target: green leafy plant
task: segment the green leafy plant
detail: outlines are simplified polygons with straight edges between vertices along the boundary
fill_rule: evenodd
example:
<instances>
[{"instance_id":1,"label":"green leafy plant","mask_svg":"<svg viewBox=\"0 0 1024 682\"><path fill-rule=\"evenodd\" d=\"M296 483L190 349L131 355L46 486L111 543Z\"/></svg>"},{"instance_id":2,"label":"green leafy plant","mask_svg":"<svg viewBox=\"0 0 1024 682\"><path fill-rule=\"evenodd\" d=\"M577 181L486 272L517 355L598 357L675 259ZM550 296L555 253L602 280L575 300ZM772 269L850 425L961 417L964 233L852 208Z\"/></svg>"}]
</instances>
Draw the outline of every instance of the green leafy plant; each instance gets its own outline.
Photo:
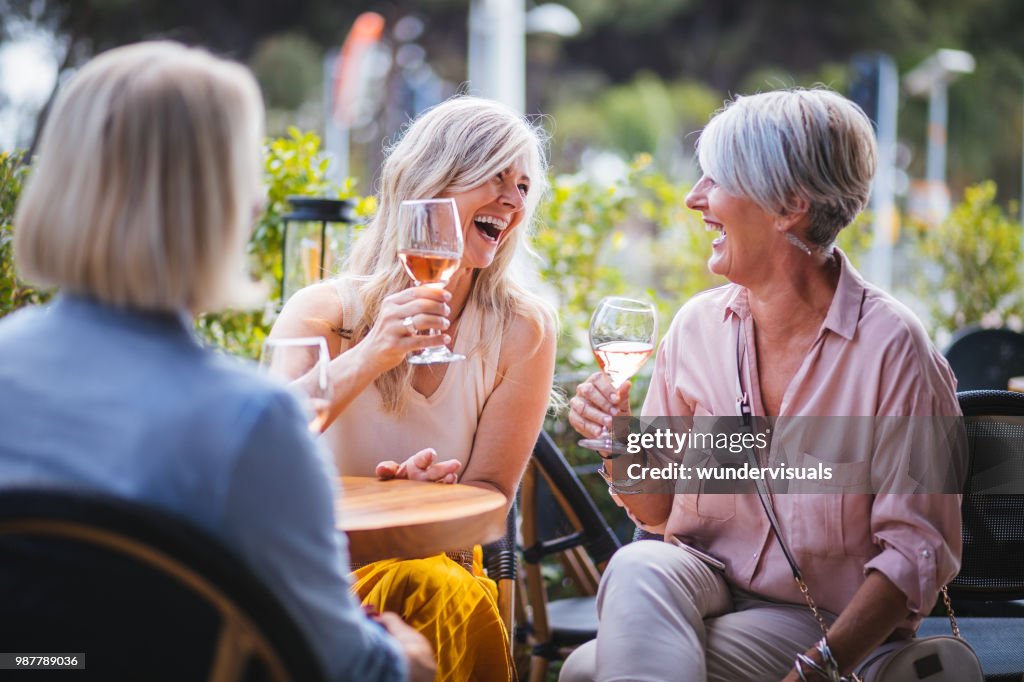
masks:
<instances>
[{"instance_id":1,"label":"green leafy plant","mask_svg":"<svg viewBox=\"0 0 1024 682\"><path fill-rule=\"evenodd\" d=\"M13 227L12 222L16 204L29 170L27 165L23 163L23 157L21 153L0 152L0 317L24 306L44 302L50 298L51 292L38 289L21 281L16 274L13 257Z\"/></svg>"},{"instance_id":2,"label":"green leafy plant","mask_svg":"<svg viewBox=\"0 0 1024 682\"><path fill-rule=\"evenodd\" d=\"M312 132L302 132L292 126L285 137L269 140L265 149L263 176L266 193L266 206L259 219L248 246L252 272L265 286L271 301L264 310L226 311L199 316L196 323L197 332L210 344L232 354L256 359L274 321L278 302L273 299L277 294L282 273L282 240L283 216L290 211L289 196L316 196L355 200L357 216L365 217L372 214L376 207L375 197L359 197L354 191L355 181L349 177L339 188L328 179L328 159L322 154L320 137Z\"/></svg>"},{"instance_id":3,"label":"green leafy plant","mask_svg":"<svg viewBox=\"0 0 1024 682\"><path fill-rule=\"evenodd\" d=\"M918 290L923 300L928 302L933 337L948 334L966 325L979 323L986 327L1019 324L1024 314L1024 292L1022 288L1021 260L1024 255L1021 226L995 201L996 187L995 182L988 181L966 188L963 200L939 226L922 231L918 244L925 262L932 264L918 282Z\"/></svg>"},{"instance_id":4,"label":"green leafy plant","mask_svg":"<svg viewBox=\"0 0 1024 682\"><path fill-rule=\"evenodd\" d=\"M708 247L698 215L685 207L686 185L672 182L653 167L651 155L641 154L634 158L626 175L619 181L603 187L577 176L554 177L552 194L541 208L540 219L543 227L533 242L542 259L541 276L555 295L563 329L558 351L557 368L563 376L594 368L587 335L590 315L600 299L607 295L645 295L657 303L663 333L676 309L693 294L724 281L711 275L706 268Z\"/></svg>"}]
</instances>

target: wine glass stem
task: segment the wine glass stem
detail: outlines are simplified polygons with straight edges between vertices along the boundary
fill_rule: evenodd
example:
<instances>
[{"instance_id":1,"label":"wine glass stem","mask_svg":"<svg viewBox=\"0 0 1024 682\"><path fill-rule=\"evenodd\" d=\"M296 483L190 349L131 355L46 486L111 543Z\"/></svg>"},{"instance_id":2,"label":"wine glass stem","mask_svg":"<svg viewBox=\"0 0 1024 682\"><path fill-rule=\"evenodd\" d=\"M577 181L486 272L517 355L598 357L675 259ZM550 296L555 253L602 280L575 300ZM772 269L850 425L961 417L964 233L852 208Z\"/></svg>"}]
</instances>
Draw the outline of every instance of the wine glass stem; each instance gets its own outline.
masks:
<instances>
[{"instance_id":1,"label":"wine glass stem","mask_svg":"<svg viewBox=\"0 0 1024 682\"><path fill-rule=\"evenodd\" d=\"M611 432L608 426L603 426L600 438L610 444L614 442ZM625 383L628 378L623 378L618 381L612 378L610 374L604 373L608 376L614 392L617 392L621 386Z\"/></svg>"}]
</instances>

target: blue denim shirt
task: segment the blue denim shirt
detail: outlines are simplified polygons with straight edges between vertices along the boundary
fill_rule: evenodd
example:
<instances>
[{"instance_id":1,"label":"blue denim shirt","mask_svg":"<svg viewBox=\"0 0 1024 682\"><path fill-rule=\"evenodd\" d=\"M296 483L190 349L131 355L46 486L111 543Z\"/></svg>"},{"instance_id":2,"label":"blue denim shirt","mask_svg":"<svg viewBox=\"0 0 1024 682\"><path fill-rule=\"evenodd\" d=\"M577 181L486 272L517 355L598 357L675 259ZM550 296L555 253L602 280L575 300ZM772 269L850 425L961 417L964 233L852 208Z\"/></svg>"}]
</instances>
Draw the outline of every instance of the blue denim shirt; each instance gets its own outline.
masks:
<instances>
[{"instance_id":1,"label":"blue denim shirt","mask_svg":"<svg viewBox=\"0 0 1024 682\"><path fill-rule=\"evenodd\" d=\"M113 308L84 298L63 296L48 306L22 310L0 321L0 486L47 485L94 490L153 505L183 517L208 531L238 553L278 596L306 635L331 680L404 680L407 674L404 657L393 639L365 617L349 590L347 544L334 527L335 474L332 459L319 450L308 434L301 412L288 393L239 363L205 349L195 341L187 315L144 313Z\"/></svg>"}]
</instances>

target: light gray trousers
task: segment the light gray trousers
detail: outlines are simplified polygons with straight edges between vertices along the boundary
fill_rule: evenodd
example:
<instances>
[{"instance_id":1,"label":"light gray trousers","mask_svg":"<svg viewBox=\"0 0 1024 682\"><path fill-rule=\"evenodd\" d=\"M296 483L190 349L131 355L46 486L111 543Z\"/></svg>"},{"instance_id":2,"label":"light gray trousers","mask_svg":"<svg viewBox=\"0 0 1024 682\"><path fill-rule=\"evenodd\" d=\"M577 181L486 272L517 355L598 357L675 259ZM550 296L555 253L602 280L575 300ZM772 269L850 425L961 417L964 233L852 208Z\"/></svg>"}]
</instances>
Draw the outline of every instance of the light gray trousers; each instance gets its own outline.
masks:
<instances>
[{"instance_id":1,"label":"light gray trousers","mask_svg":"<svg viewBox=\"0 0 1024 682\"><path fill-rule=\"evenodd\" d=\"M721 575L693 556L670 543L650 540L631 543L614 554L601 581L597 601L600 627L597 639L574 650L563 666L558 682L705 682L778 681L787 674L797 654L811 647L823 635L808 606L767 602L729 588ZM828 623L835 619L834 615L822 611Z\"/></svg>"}]
</instances>

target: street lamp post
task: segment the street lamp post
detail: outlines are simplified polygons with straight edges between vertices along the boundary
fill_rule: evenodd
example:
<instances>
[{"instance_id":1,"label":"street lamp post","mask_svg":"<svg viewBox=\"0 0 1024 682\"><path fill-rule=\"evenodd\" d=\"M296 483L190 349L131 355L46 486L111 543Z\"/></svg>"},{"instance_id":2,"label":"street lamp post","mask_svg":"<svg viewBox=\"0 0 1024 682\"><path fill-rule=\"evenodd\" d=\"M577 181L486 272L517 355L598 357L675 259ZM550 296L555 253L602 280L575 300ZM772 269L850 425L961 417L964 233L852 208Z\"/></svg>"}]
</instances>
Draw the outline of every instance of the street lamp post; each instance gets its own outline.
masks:
<instances>
[{"instance_id":1,"label":"street lamp post","mask_svg":"<svg viewBox=\"0 0 1024 682\"><path fill-rule=\"evenodd\" d=\"M501 102L521 113L525 107L525 0L471 0L469 14L469 35L468 78L471 93Z\"/></svg>"},{"instance_id":2,"label":"street lamp post","mask_svg":"<svg viewBox=\"0 0 1024 682\"><path fill-rule=\"evenodd\" d=\"M961 74L974 72L975 61L972 55L961 50L940 49L904 76L904 84L911 95L929 94L929 115L926 164L926 179L928 184L929 202L940 218L948 214L948 191L946 187L946 164L948 105L948 84Z\"/></svg>"},{"instance_id":3,"label":"street lamp post","mask_svg":"<svg viewBox=\"0 0 1024 682\"><path fill-rule=\"evenodd\" d=\"M565 37L576 35L580 29L579 21L569 9L553 3L540 5L526 12L524 0L470 0L468 26L469 30L468 75L470 93L501 102L518 112L523 112L525 108L526 59L525 38L527 33L548 33Z\"/></svg>"}]
</instances>

